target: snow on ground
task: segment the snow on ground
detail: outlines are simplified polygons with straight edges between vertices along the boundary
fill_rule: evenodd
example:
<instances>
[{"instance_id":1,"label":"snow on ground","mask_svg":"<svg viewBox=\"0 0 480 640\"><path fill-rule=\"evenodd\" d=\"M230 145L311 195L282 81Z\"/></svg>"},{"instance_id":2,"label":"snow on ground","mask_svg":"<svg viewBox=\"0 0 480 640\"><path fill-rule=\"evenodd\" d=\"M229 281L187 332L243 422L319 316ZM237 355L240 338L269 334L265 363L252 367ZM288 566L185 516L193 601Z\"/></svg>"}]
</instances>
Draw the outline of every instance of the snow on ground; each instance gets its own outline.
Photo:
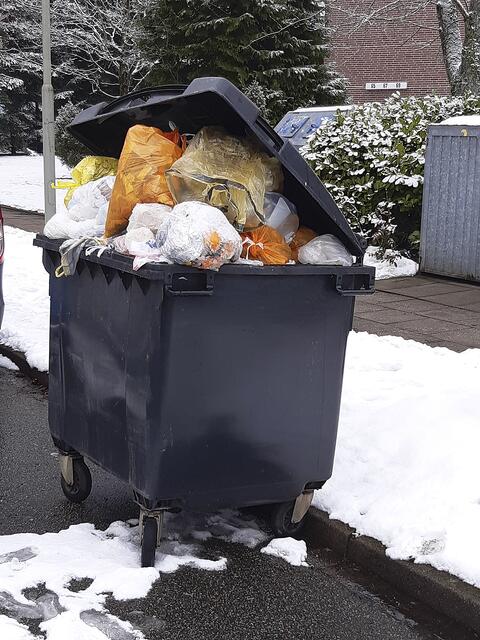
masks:
<instances>
[{"instance_id":1,"label":"snow on ground","mask_svg":"<svg viewBox=\"0 0 480 640\"><path fill-rule=\"evenodd\" d=\"M478 385L480 377L480 349L456 353L445 348L434 348L397 337L380 337L364 333L351 333L348 345L337 447L333 476L315 496L314 505L327 511L330 516L352 525L358 532L379 539L387 548L387 555L399 559L411 559L448 571L480 588L480 555L477 548L480 535L480 466L477 459L480 446L480 406L478 402Z\"/></svg>"},{"instance_id":2,"label":"snow on ground","mask_svg":"<svg viewBox=\"0 0 480 640\"><path fill-rule=\"evenodd\" d=\"M297 540L288 536L287 538L277 538L270 541L265 547L261 549L261 553L281 558L293 566L308 566L307 560L307 552L306 543L302 540Z\"/></svg>"},{"instance_id":3,"label":"snow on ground","mask_svg":"<svg viewBox=\"0 0 480 640\"><path fill-rule=\"evenodd\" d=\"M29 633L28 627L4 615L0 615L0 631L2 631L2 637L6 640L32 640L33 636Z\"/></svg>"},{"instance_id":4,"label":"snow on ground","mask_svg":"<svg viewBox=\"0 0 480 640\"><path fill-rule=\"evenodd\" d=\"M18 370L18 368L10 359L0 355L0 367L1 367L12 370Z\"/></svg>"},{"instance_id":5,"label":"snow on ground","mask_svg":"<svg viewBox=\"0 0 480 640\"><path fill-rule=\"evenodd\" d=\"M0 342L25 353L30 365L44 372L48 369L49 298L48 293L48 276L42 265L42 250L32 244L35 234L5 226L5 258L3 272L3 290L5 302L4 318L0 332ZM0 366L5 366L4 362L0 360Z\"/></svg>"},{"instance_id":6,"label":"snow on ground","mask_svg":"<svg viewBox=\"0 0 480 640\"><path fill-rule=\"evenodd\" d=\"M402 256L394 258L394 262L389 261L388 258L390 252L387 249L386 256L387 259L381 260L376 257L377 247L369 246L365 254L364 260L364 264L368 266L374 266L376 269L376 279L379 280L397 277L414 276L418 270L418 264L410 259Z\"/></svg>"},{"instance_id":7,"label":"snow on ground","mask_svg":"<svg viewBox=\"0 0 480 640\"><path fill-rule=\"evenodd\" d=\"M74 525L63 531L41 535L24 533L0 537L0 608L10 615L0 617L0 638L24 640L33 640L34 636L14 620L36 620L48 640L64 640L68 638L80 638L84 640L100 640L108 637L118 640L133 640L144 637L128 623L108 614L103 606L109 592L118 600L145 597L161 572L170 573L183 566L215 571L226 569L226 558L207 559L202 557L202 546L198 543L213 537L254 547L268 538L253 518L249 519L234 511L227 510L217 514L167 514L165 537L157 551L155 568L139 568L139 521L115 522L105 531L98 530L91 524ZM71 579L91 578L92 584L80 591L69 588ZM46 587L38 598L27 599L22 591L42 584Z\"/></svg>"},{"instance_id":8,"label":"snow on ground","mask_svg":"<svg viewBox=\"0 0 480 640\"><path fill-rule=\"evenodd\" d=\"M0 205L5 205L26 210L44 212L43 171L43 156L33 155L31 156L0 156ZM57 157L56 162L56 178L70 178L70 170ZM63 209L63 199L66 192L62 190L56 190L57 210Z\"/></svg>"}]
</instances>

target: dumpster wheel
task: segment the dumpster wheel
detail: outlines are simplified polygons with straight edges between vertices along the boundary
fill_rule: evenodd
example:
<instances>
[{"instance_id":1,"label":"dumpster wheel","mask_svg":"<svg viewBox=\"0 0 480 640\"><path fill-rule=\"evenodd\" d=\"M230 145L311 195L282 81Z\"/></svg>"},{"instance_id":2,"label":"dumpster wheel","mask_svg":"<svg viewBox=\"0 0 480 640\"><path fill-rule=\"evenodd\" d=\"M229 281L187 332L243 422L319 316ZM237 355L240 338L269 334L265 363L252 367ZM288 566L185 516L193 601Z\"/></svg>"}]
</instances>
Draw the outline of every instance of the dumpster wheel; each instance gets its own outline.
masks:
<instances>
[{"instance_id":1,"label":"dumpster wheel","mask_svg":"<svg viewBox=\"0 0 480 640\"><path fill-rule=\"evenodd\" d=\"M92 486L92 478L88 467L82 458L74 458L70 461L73 466L72 474L73 482L69 484L62 473L61 479L61 486L64 494L69 501L73 503L82 503L90 494Z\"/></svg>"},{"instance_id":2,"label":"dumpster wheel","mask_svg":"<svg viewBox=\"0 0 480 640\"><path fill-rule=\"evenodd\" d=\"M141 567L154 567L156 550L161 532L161 522L163 517L163 513L161 517L155 517L144 515L141 518Z\"/></svg>"},{"instance_id":3,"label":"dumpster wheel","mask_svg":"<svg viewBox=\"0 0 480 640\"><path fill-rule=\"evenodd\" d=\"M301 530L305 522L305 515L299 522L292 522L292 518L295 506L295 501L274 504L271 513L271 526L275 535L279 537L288 537L297 535Z\"/></svg>"}]
</instances>

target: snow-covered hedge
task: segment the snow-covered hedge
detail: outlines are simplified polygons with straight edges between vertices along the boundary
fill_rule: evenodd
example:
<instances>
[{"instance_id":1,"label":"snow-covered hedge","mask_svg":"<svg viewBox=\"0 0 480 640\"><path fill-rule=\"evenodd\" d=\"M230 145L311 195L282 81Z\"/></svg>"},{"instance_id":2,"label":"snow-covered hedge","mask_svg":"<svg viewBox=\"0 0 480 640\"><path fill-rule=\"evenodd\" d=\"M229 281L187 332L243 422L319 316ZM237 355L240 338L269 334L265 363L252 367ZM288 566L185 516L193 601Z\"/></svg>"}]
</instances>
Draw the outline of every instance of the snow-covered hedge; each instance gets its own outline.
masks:
<instances>
[{"instance_id":1,"label":"snow-covered hedge","mask_svg":"<svg viewBox=\"0 0 480 640\"><path fill-rule=\"evenodd\" d=\"M355 230L366 235L370 243L382 248L415 249L419 239L425 146L428 125L440 122L453 115L480 113L480 98L471 96L460 98L431 96L423 98L401 98L399 94L395 94L381 103L369 103L359 106L348 112L338 112L336 119L328 122L319 129L302 151L329 190Z\"/></svg>"}]
</instances>

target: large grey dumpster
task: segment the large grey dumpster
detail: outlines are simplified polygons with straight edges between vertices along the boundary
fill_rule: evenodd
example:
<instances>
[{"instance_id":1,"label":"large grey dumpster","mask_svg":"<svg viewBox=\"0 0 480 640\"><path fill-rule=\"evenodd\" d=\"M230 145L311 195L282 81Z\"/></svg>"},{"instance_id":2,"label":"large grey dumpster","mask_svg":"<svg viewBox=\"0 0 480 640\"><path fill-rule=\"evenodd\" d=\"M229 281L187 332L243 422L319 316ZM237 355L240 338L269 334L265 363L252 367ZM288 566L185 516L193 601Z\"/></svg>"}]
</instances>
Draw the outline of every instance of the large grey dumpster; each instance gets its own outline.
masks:
<instances>
[{"instance_id":1,"label":"large grey dumpster","mask_svg":"<svg viewBox=\"0 0 480 640\"><path fill-rule=\"evenodd\" d=\"M466 124L446 124L429 126L426 156L422 216L420 256L420 268L423 272L480 281L480 126L470 126Z\"/></svg>"}]
</instances>

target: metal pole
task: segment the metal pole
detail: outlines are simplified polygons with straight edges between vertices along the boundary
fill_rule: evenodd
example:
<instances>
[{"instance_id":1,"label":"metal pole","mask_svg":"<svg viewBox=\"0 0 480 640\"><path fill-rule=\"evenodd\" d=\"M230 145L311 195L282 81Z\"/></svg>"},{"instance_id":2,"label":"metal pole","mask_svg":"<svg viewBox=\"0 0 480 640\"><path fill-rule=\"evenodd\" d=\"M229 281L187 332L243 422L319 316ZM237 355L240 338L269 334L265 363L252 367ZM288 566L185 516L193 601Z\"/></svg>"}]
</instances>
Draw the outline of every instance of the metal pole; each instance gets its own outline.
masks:
<instances>
[{"instance_id":1,"label":"metal pole","mask_svg":"<svg viewBox=\"0 0 480 640\"><path fill-rule=\"evenodd\" d=\"M42 113L43 145L44 187L45 220L47 221L56 213L56 207L55 191L51 186L55 181L55 147L54 96L53 87L51 83L51 57L50 0L42 0L42 33L43 57Z\"/></svg>"}]
</instances>

